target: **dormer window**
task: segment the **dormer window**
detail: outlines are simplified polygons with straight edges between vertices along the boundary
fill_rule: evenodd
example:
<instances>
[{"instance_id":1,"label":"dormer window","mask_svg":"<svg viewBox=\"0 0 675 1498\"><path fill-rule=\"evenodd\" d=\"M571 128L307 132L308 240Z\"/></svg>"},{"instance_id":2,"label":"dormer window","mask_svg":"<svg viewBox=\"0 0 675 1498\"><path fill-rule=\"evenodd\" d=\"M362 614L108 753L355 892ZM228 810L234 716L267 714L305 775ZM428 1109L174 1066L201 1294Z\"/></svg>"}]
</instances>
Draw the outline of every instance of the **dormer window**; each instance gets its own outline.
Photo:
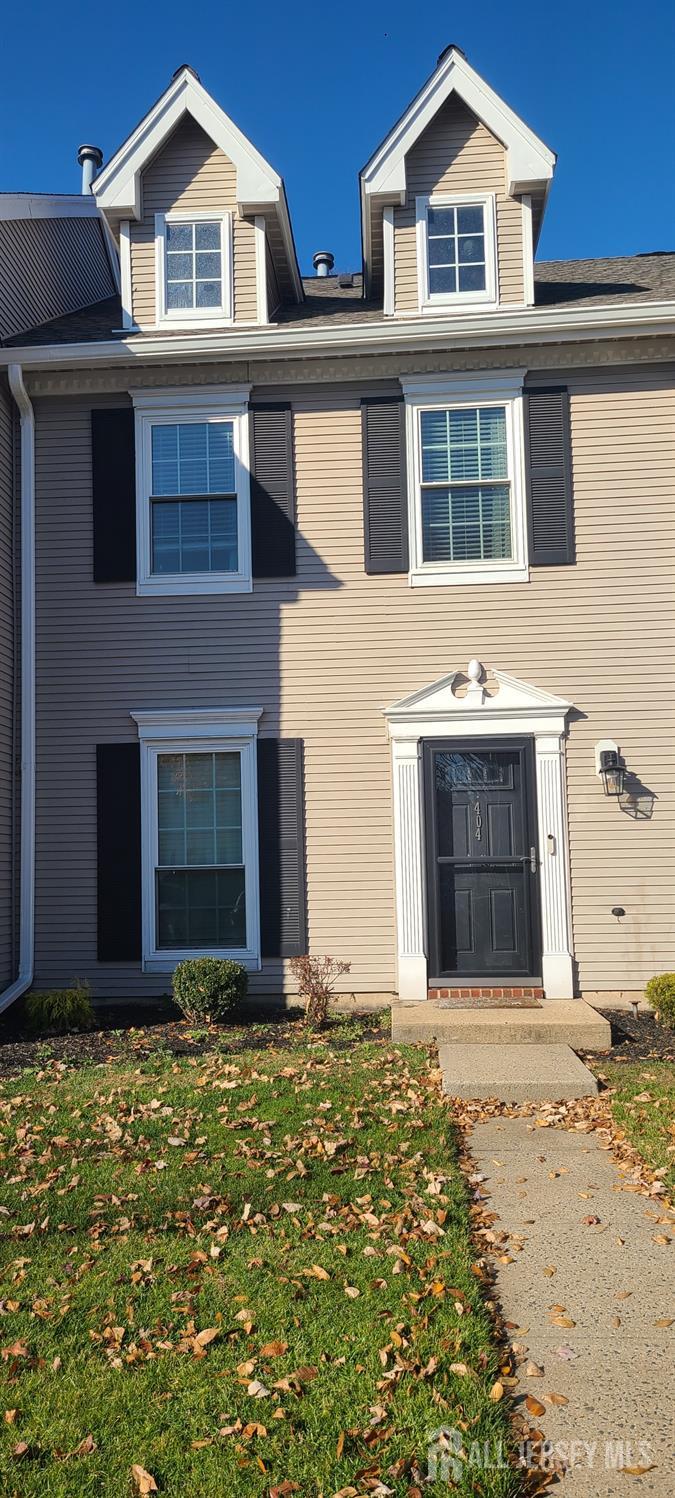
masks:
<instances>
[{"instance_id":1,"label":"dormer window","mask_svg":"<svg viewBox=\"0 0 675 1498\"><path fill-rule=\"evenodd\" d=\"M155 215L158 323L189 327L197 323L209 322L221 324L232 320L232 284L231 215L227 213L173 213Z\"/></svg>"},{"instance_id":2,"label":"dormer window","mask_svg":"<svg viewBox=\"0 0 675 1498\"><path fill-rule=\"evenodd\" d=\"M496 305L495 202L493 194L475 195L434 194L416 198L418 279L420 311L433 311L440 307L463 307L471 304Z\"/></svg>"}]
</instances>

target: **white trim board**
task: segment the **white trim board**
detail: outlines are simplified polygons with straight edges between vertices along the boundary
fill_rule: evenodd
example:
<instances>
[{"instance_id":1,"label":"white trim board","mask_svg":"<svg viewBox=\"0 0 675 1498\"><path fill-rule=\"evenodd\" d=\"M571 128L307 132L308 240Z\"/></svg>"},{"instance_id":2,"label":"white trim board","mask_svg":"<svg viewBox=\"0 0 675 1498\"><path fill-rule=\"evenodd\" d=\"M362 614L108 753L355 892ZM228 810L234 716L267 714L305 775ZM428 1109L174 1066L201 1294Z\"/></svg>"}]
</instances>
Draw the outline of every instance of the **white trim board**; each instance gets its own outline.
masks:
<instances>
[{"instance_id":1,"label":"white trim board","mask_svg":"<svg viewBox=\"0 0 675 1498\"><path fill-rule=\"evenodd\" d=\"M399 999L425 1001L428 987L427 902L425 883L425 824L422 773L423 740L528 735L534 739L542 938L542 980L547 999L573 998L573 963L568 829L565 783L565 721L572 704L497 670L489 673L489 687L481 663L472 661L467 674L455 672L384 710L392 747L398 974Z\"/></svg>"}]
</instances>

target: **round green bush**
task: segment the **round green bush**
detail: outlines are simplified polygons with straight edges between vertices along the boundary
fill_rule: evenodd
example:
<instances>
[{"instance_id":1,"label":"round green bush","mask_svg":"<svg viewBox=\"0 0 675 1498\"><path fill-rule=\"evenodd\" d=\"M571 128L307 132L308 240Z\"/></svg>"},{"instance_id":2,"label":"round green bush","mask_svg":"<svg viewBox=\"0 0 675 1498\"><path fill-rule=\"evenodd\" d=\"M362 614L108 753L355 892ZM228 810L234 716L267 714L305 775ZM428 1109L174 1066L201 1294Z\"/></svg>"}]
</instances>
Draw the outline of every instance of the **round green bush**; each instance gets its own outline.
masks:
<instances>
[{"instance_id":1,"label":"round green bush","mask_svg":"<svg viewBox=\"0 0 675 1498\"><path fill-rule=\"evenodd\" d=\"M645 996L654 1008L661 1023L668 1028L675 1029L675 973L666 973L652 977L645 986Z\"/></svg>"},{"instance_id":2,"label":"round green bush","mask_svg":"<svg viewBox=\"0 0 675 1498\"><path fill-rule=\"evenodd\" d=\"M248 974L243 965L231 959L207 957L182 960L176 967L173 979L173 991L176 1002L186 1017L193 1022L199 1021L218 1022L245 999L248 986Z\"/></svg>"}]
</instances>

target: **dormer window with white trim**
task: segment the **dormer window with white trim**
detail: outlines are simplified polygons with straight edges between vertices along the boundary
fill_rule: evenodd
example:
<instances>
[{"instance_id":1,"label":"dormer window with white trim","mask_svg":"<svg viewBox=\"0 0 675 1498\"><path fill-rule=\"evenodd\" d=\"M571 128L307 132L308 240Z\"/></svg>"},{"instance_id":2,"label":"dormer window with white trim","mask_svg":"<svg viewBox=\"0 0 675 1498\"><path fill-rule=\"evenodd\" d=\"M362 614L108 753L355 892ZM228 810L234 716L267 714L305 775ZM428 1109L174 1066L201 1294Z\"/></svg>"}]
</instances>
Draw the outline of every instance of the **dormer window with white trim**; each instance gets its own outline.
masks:
<instances>
[{"instance_id":1,"label":"dormer window with white trim","mask_svg":"<svg viewBox=\"0 0 675 1498\"><path fill-rule=\"evenodd\" d=\"M434 194L416 197L417 249L419 303L421 311L436 310L440 307L497 306L495 194Z\"/></svg>"},{"instance_id":2,"label":"dormer window with white trim","mask_svg":"<svg viewBox=\"0 0 675 1498\"><path fill-rule=\"evenodd\" d=\"M158 323L186 327L207 322L221 324L232 321L232 222L230 213L194 212L155 214Z\"/></svg>"}]
</instances>

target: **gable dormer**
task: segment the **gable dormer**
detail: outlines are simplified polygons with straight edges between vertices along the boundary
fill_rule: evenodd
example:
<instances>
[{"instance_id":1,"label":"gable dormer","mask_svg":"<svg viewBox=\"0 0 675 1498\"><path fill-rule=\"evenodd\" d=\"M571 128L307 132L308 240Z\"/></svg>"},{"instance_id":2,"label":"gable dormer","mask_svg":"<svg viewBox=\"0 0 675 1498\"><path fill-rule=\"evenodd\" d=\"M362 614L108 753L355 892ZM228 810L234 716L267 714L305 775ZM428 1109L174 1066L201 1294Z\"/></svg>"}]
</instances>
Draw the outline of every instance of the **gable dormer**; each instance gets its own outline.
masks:
<instances>
[{"instance_id":1,"label":"gable dormer","mask_svg":"<svg viewBox=\"0 0 675 1498\"><path fill-rule=\"evenodd\" d=\"M436 70L361 172L363 255L368 293L382 297L385 313L399 315L422 313L448 314L533 304L533 255L556 159L550 151L470 67L461 51L452 45L441 55Z\"/></svg>"},{"instance_id":2,"label":"gable dormer","mask_svg":"<svg viewBox=\"0 0 675 1498\"><path fill-rule=\"evenodd\" d=\"M232 325L268 323L284 303L302 301L303 295L283 181L208 94L190 68L182 66L161 98L98 176L92 190L119 242L122 290L123 325L130 329L195 330Z\"/></svg>"}]
</instances>

